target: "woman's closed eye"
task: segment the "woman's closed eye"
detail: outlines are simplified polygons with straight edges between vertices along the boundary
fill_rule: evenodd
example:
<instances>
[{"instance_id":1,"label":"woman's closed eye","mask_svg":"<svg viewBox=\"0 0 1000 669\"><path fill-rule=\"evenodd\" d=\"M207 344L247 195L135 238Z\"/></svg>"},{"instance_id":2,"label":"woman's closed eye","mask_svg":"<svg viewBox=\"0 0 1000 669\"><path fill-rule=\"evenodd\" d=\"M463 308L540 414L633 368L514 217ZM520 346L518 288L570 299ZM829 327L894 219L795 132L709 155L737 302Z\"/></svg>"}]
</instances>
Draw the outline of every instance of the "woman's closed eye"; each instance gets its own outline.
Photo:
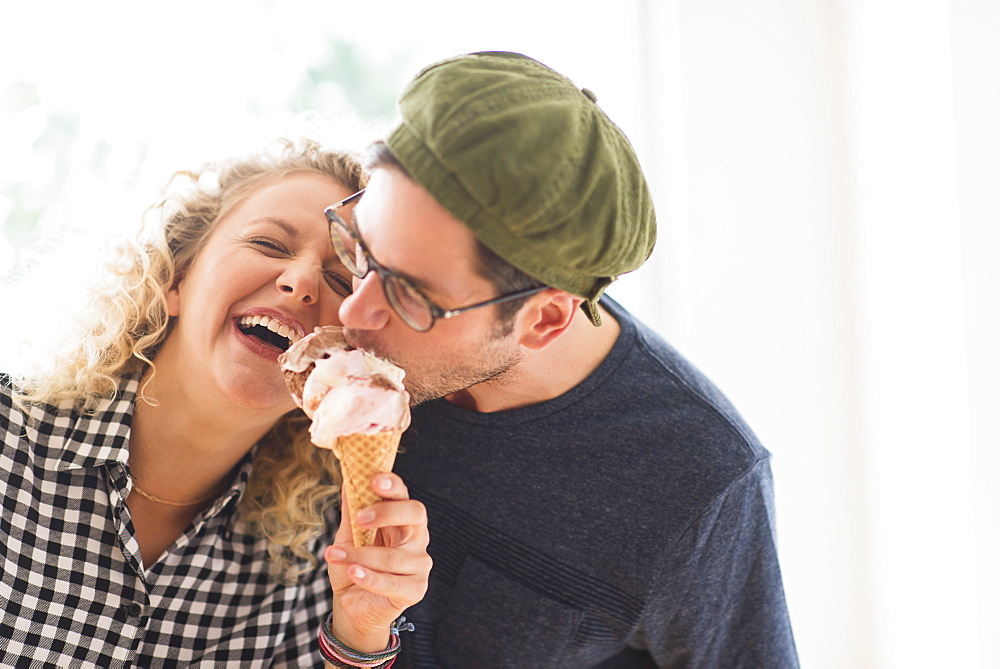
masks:
<instances>
[{"instance_id":1,"label":"woman's closed eye","mask_svg":"<svg viewBox=\"0 0 1000 669\"><path fill-rule=\"evenodd\" d=\"M262 253L270 257L288 256L292 254L283 243L273 239L264 237L255 237L246 239L246 243L255 248ZM349 297L353 291L353 285L350 277L328 270L323 272L324 279L328 286L337 294L342 297Z\"/></svg>"},{"instance_id":2,"label":"woman's closed eye","mask_svg":"<svg viewBox=\"0 0 1000 669\"><path fill-rule=\"evenodd\" d=\"M245 240L249 244L267 255L288 255L289 251L284 245L274 239L263 237L256 237Z\"/></svg>"},{"instance_id":3,"label":"woman's closed eye","mask_svg":"<svg viewBox=\"0 0 1000 669\"><path fill-rule=\"evenodd\" d=\"M351 295L353 291L353 285L350 279L338 273L330 271L324 271L324 278L331 289L340 296L345 298Z\"/></svg>"}]
</instances>

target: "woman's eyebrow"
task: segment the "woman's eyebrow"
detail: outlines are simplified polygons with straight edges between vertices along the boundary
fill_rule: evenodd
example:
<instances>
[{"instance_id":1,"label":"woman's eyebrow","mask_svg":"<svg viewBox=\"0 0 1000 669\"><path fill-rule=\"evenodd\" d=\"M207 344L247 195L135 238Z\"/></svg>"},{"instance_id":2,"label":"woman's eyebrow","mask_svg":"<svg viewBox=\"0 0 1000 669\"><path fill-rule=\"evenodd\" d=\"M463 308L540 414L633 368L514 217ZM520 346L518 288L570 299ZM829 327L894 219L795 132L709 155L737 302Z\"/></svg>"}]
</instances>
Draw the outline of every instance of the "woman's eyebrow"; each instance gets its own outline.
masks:
<instances>
[{"instance_id":1,"label":"woman's eyebrow","mask_svg":"<svg viewBox=\"0 0 1000 669\"><path fill-rule=\"evenodd\" d=\"M266 216L251 220L248 225L266 224L270 224L278 227L291 237L298 237L299 231L297 227L282 219L268 216Z\"/></svg>"}]
</instances>

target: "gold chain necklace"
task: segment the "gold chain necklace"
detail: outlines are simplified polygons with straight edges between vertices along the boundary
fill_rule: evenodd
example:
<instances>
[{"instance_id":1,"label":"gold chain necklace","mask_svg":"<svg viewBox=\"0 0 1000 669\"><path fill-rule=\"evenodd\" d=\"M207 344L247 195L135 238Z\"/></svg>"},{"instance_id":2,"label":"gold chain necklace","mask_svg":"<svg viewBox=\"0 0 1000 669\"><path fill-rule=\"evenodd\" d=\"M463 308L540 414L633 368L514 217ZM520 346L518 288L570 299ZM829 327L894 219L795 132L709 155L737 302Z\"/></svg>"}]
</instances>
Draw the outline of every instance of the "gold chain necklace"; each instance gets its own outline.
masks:
<instances>
[{"instance_id":1,"label":"gold chain necklace","mask_svg":"<svg viewBox=\"0 0 1000 669\"><path fill-rule=\"evenodd\" d=\"M132 483L132 488L142 496L147 499L153 502L178 507L190 506L202 503L216 497L222 491L217 491L207 496L196 500L185 502L177 502L168 500L154 496L142 490L133 478Z\"/></svg>"}]
</instances>

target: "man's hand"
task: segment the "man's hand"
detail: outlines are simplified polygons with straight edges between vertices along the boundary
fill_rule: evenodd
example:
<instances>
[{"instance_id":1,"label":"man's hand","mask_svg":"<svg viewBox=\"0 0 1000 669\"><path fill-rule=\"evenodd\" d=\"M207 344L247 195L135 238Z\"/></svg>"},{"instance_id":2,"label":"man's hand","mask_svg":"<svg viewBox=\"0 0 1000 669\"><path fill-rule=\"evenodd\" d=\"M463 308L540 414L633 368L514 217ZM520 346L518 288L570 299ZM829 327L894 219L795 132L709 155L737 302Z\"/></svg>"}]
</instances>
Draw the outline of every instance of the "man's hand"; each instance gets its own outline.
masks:
<instances>
[{"instance_id":1,"label":"man's hand","mask_svg":"<svg viewBox=\"0 0 1000 669\"><path fill-rule=\"evenodd\" d=\"M361 652L375 652L385 650L389 640L389 626L408 607L420 601L426 592L432 561L427 552L429 540L426 509L421 502L409 499L408 490L398 475L380 472L371 482L377 494L384 499L359 513L356 521L361 525L377 529L375 545L367 547L354 547L349 510L342 493L341 522L333 544L324 553L334 597L332 633L341 642Z\"/></svg>"}]
</instances>

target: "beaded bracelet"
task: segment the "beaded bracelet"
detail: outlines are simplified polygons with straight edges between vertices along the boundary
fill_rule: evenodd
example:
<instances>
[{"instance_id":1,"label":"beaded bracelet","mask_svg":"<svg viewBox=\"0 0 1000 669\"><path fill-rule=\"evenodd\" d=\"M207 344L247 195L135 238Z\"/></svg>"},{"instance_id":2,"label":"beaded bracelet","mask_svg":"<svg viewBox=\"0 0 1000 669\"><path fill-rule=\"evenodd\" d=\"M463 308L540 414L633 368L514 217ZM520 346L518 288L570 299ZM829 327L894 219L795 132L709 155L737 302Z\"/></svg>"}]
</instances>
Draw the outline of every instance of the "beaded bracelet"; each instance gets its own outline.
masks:
<instances>
[{"instance_id":1,"label":"beaded bracelet","mask_svg":"<svg viewBox=\"0 0 1000 669\"><path fill-rule=\"evenodd\" d=\"M384 651L373 653L365 653L351 648L340 641L332 635L332 612L322 627L319 634L320 651L324 659L333 666L349 669L359 667L365 667L379 669L389 669L393 664L401 648L399 636L399 631L414 631L414 624L406 622L404 615L391 624L389 644Z\"/></svg>"}]
</instances>

